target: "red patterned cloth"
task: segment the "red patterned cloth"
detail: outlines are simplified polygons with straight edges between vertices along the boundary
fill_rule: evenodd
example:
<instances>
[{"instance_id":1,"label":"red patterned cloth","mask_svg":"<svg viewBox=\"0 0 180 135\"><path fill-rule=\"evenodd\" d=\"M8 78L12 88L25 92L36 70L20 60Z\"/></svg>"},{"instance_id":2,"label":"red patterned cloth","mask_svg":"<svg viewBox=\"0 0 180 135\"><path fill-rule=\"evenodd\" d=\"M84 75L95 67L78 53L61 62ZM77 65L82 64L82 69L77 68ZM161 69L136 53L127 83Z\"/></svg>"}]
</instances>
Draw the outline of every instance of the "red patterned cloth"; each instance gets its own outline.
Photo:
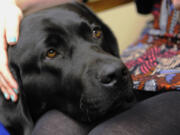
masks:
<instances>
[{"instance_id":1,"label":"red patterned cloth","mask_svg":"<svg viewBox=\"0 0 180 135\"><path fill-rule=\"evenodd\" d=\"M164 0L160 3L156 3L152 12L153 16L154 16L154 20L148 23L141 36L138 41L131 45L123 52L121 56L126 65L129 69L132 75L133 80L134 84L134 88L138 90L152 91L169 90L180 90L180 11L175 10L170 0Z\"/></svg>"}]
</instances>

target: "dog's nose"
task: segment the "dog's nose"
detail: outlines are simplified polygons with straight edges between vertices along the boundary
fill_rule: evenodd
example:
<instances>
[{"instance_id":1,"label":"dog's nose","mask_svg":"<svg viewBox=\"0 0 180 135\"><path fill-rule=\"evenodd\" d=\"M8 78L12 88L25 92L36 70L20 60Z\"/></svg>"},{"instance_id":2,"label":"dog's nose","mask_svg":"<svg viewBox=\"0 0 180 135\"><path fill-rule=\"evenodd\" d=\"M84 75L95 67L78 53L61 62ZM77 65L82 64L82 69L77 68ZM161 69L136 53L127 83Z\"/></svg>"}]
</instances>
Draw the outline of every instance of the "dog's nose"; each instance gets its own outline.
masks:
<instances>
[{"instance_id":1,"label":"dog's nose","mask_svg":"<svg viewBox=\"0 0 180 135\"><path fill-rule=\"evenodd\" d=\"M127 68L126 68L124 64L120 64L119 62L114 62L116 63L106 64L105 64L101 67L99 72L97 76L98 81L104 86L107 87L111 87L116 85L119 81L123 81L123 79L125 79L127 77L128 73L129 73Z\"/></svg>"}]
</instances>

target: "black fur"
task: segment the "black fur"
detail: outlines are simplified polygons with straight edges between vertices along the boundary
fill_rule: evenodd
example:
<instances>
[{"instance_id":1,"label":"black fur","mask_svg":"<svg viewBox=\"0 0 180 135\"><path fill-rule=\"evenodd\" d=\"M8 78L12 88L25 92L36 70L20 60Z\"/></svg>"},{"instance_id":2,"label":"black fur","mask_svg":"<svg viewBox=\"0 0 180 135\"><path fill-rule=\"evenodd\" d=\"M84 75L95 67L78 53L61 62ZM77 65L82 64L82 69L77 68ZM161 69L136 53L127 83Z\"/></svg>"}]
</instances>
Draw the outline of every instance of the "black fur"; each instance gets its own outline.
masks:
<instances>
[{"instance_id":1,"label":"black fur","mask_svg":"<svg viewBox=\"0 0 180 135\"><path fill-rule=\"evenodd\" d=\"M5 100L1 93L0 100L0 120L12 135L30 135L34 124L40 116L51 109L55 109L60 111L79 121L91 123L107 118L113 114L128 108L134 101L134 96L132 90L132 83L130 75L127 69L119 58L118 47L115 37L108 27L87 8L83 5L78 3L70 3L51 8L35 13L24 18L21 24L19 41L16 46L8 47L9 65L13 74L18 82L20 92L18 102L14 103ZM49 49L54 49L57 53L56 57L50 59L46 56ZM102 31L102 36L98 38L92 36L94 28Z\"/></svg>"}]
</instances>

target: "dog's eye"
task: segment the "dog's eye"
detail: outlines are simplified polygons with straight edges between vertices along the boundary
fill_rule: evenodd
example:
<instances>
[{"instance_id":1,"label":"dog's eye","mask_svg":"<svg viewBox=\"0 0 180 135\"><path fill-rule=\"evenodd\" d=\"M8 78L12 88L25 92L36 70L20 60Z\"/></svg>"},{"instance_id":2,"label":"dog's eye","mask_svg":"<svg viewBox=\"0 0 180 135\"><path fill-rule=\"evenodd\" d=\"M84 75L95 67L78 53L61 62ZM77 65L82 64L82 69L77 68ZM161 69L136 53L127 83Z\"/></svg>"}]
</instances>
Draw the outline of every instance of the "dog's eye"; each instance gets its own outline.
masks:
<instances>
[{"instance_id":1,"label":"dog's eye","mask_svg":"<svg viewBox=\"0 0 180 135\"><path fill-rule=\"evenodd\" d=\"M102 30L98 28L94 28L93 31L93 38L98 39L100 39L102 36Z\"/></svg>"},{"instance_id":2,"label":"dog's eye","mask_svg":"<svg viewBox=\"0 0 180 135\"><path fill-rule=\"evenodd\" d=\"M47 57L50 58L54 58L57 54L57 52L53 49L49 49L47 53Z\"/></svg>"}]
</instances>

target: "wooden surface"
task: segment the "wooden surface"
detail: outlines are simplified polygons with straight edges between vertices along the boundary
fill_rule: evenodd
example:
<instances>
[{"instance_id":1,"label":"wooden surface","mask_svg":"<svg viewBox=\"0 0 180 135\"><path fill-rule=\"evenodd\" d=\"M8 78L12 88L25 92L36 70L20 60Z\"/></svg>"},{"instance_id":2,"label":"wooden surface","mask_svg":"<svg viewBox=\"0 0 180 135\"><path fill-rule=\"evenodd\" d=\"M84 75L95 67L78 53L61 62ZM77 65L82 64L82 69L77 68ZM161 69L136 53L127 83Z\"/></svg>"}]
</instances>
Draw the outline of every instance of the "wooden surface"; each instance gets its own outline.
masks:
<instances>
[{"instance_id":1,"label":"wooden surface","mask_svg":"<svg viewBox=\"0 0 180 135\"><path fill-rule=\"evenodd\" d=\"M98 0L96 1L92 1L91 3L91 1L86 4L93 10L93 11L98 12L108 9L121 5L132 1L134 0Z\"/></svg>"}]
</instances>

